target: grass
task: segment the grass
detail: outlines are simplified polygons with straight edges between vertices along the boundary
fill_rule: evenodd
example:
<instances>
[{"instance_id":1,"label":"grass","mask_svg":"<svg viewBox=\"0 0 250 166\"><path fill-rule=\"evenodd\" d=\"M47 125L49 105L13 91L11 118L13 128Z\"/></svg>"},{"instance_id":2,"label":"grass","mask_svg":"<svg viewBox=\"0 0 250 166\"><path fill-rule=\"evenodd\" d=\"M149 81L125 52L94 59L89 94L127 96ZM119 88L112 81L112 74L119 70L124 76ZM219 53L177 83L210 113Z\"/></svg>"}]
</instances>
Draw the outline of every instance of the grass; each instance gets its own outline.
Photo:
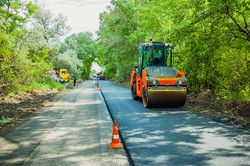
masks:
<instances>
[{"instance_id":1,"label":"grass","mask_svg":"<svg viewBox=\"0 0 250 166\"><path fill-rule=\"evenodd\" d=\"M73 80L68 80L70 81L66 82L68 84L73 83Z\"/></svg>"},{"instance_id":2,"label":"grass","mask_svg":"<svg viewBox=\"0 0 250 166\"><path fill-rule=\"evenodd\" d=\"M10 118L2 118L4 119L0 120L0 126L7 123L11 122L13 120Z\"/></svg>"},{"instance_id":3,"label":"grass","mask_svg":"<svg viewBox=\"0 0 250 166\"><path fill-rule=\"evenodd\" d=\"M231 99L237 100L240 101L250 101L250 96L248 92L248 94L246 93L241 94L239 93L231 93L227 95L226 98Z\"/></svg>"},{"instance_id":4,"label":"grass","mask_svg":"<svg viewBox=\"0 0 250 166\"><path fill-rule=\"evenodd\" d=\"M51 88L53 89L52 92L52 93L56 93L57 92L59 88L65 89L65 85L64 87L61 83L59 83L54 80L50 80L52 81L38 82L33 82L27 86L20 86L15 92L11 92L4 96L4 97L9 98L12 96L14 96L16 92L26 92L31 91L37 89L42 89L47 90Z\"/></svg>"},{"instance_id":5,"label":"grass","mask_svg":"<svg viewBox=\"0 0 250 166\"><path fill-rule=\"evenodd\" d=\"M5 96L3 97L9 98L15 95L16 94L12 92L10 93L9 93Z\"/></svg>"},{"instance_id":6,"label":"grass","mask_svg":"<svg viewBox=\"0 0 250 166\"><path fill-rule=\"evenodd\" d=\"M49 83L48 81L44 83L50 87L58 89L61 88L65 89L65 85L64 87L62 84L55 81L50 81Z\"/></svg>"},{"instance_id":7,"label":"grass","mask_svg":"<svg viewBox=\"0 0 250 166\"><path fill-rule=\"evenodd\" d=\"M31 91L35 89L41 89L48 90L49 88L53 88L57 89L61 88L65 89L65 88L62 84L55 81L46 81L42 83L35 82L31 83L28 87L24 88L23 90L27 92L27 91Z\"/></svg>"}]
</instances>

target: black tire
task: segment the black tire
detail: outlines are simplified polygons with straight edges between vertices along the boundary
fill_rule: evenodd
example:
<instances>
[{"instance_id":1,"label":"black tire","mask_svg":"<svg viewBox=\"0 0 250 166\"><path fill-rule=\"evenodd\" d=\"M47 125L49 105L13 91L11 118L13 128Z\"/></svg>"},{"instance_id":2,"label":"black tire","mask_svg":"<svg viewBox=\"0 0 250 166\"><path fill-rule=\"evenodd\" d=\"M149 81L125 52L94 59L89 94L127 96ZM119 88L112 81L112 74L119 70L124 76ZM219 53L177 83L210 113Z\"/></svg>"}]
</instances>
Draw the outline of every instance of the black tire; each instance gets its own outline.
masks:
<instances>
[{"instance_id":1,"label":"black tire","mask_svg":"<svg viewBox=\"0 0 250 166\"><path fill-rule=\"evenodd\" d=\"M143 89L143 93L142 98L143 106L146 108L150 108L151 106L150 105L149 98L146 97L146 91L147 90Z\"/></svg>"},{"instance_id":2,"label":"black tire","mask_svg":"<svg viewBox=\"0 0 250 166\"><path fill-rule=\"evenodd\" d=\"M139 98L136 94L136 86L135 81L133 85L131 88L131 96L133 100L139 100Z\"/></svg>"}]
</instances>

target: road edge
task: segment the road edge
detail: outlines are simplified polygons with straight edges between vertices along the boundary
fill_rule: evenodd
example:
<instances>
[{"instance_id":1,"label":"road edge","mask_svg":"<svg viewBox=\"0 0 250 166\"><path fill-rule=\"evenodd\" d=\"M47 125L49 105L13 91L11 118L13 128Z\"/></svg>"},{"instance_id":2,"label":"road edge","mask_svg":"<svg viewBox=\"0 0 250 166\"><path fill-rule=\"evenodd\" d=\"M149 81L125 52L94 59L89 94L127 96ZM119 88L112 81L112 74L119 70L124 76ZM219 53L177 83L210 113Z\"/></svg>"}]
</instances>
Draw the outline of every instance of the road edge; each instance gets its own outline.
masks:
<instances>
[{"instance_id":1,"label":"road edge","mask_svg":"<svg viewBox=\"0 0 250 166\"><path fill-rule=\"evenodd\" d=\"M123 148L126 154L128 161L131 166L135 166L134 162L127 147L123 137L121 133L122 132L119 132L119 136L122 144L123 144ZM101 90L100 91L101 95L105 105L109 114L111 118L113 123L114 123L114 118L109 108L105 97Z\"/></svg>"}]
</instances>

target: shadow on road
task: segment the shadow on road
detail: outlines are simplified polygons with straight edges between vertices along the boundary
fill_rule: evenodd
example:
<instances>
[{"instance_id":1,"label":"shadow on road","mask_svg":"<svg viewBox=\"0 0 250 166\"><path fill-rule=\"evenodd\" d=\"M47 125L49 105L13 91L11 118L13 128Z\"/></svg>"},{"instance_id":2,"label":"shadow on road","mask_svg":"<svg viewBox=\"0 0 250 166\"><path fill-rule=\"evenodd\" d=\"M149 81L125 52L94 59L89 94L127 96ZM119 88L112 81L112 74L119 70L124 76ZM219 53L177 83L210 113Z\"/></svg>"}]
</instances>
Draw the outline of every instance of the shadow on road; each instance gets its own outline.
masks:
<instances>
[{"instance_id":1,"label":"shadow on road","mask_svg":"<svg viewBox=\"0 0 250 166\"><path fill-rule=\"evenodd\" d=\"M237 129L216 122L190 112L180 108L154 108L148 109L144 108L141 101L132 100L130 96L130 89L128 89L106 81L100 83L103 88L102 92L103 92L109 108L115 120L117 120L120 131L133 160L136 165L249 165L250 159L249 142L250 138L249 134Z\"/></svg>"},{"instance_id":2,"label":"shadow on road","mask_svg":"<svg viewBox=\"0 0 250 166\"><path fill-rule=\"evenodd\" d=\"M48 110L32 118L20 126L14 131L6 135L6 137L0 137L0 165L107 165L128 165L128 161L124 153L123 149L115 150L109 150L108 146L111 141L112 129L112 121L109 119L106 107L101 99L99 94L93 85L87 82L86 81L84 89L74 89L67 95L62 98L51 107L47 108ZM116 161L112 159L116 157Z\"/></svg>"}]
</instances>

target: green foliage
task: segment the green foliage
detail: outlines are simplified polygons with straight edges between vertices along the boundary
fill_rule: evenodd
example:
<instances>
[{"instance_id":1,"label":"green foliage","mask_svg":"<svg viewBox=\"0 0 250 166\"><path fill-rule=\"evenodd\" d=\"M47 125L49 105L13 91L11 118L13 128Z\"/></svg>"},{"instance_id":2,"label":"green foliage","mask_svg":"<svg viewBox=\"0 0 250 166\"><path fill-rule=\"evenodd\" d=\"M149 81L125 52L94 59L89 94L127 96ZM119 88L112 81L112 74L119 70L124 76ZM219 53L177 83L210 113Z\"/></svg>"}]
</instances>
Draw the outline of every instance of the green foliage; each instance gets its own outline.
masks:
<instances>
[{"instance_id":1,"label":"green foliage","mask_svg":"<svg viewBox=\"0 0 250 166\"><path fill-rule=\"evenodd\" d=\"M108 63L106 64L106 68L105 73L106 71L106 76L108 79L115 78L117 66L115 62L111 62L113 63Z\"/></svg>"},{"instance_id":2,"label":"green foliage","mask_svg":"<svg viewBox=\"0 0 250 166\"><path fill-rule=\"evenodd\" d=\"M80 75L82 71L81 70L83 66L82 61L83 60L78 59L77 56L76 52L73 50L69 49L64 52L65 53L60 54L57 56L52 60L54 64L55 68L55 69L59 70L62 69L66 69L72 74Z\"/></svg>"},{"instance_id":3,"label":"green foliage","mask_svg":"<svg viewBox=\"0 0 250 166\"><path fill-rule=\"evenodd\" d=\"M46 70L50 67L49 64L40 62L32 62L32 60L28 58L27 54L28 54L27 50L24 49L26 48L16 48L14 44L16 40L7 35L2 33L0 41L2 48L0 52L1 61L0 66L0 94L4 95L10 92L14 91L18 91L22 89L23 87L28 85L34 81L39 80L43 77L41 75L42 71Z\"/></svg>"},{"instance_id":4,"label":"green foliage","mask_svg":"<svg viewBox=\"0 0 250 166\"><path fill-rule=\"evenodd\" d=\"M98 72L94 69L92 70L91 71L91 75L96 74Z\"/></svg>"},{"instance_id":5,"label":"green foliage","mask_svg":"<svg viewBox=\"0 0 250 166\"><path fill-rule=\"evenodd\" d=\"M145 29L142 29L138 22L137 11L139 8L140 4L135 1L112 1L113 6L109 8L110 12L105 12L100 15L100 23L101 23L98 34L99 38L98 42L99 46L100 61L106 68L107 77L117 78L123 80L128 80L130 77L130 73L134 68L137 62L137 48L140 42L144 41L145 37L147 34Z\"/></svg>"},{"instance_id":6,"label":"green foliage","mask_svg":"<svg viewBox=\"0 0 250 166\"><path fill-rule=\"evenodd\" d=\"M9 123L13 120L10 118L2 118L4 119L0 120L0 126L7 123Z\"/></svg>"},{"instance_id":7,"label":"green foliage","mask_svg":"<svg viewBox=\"0 0 250 166\"><path fill-rule=\"evenodd\" d=\"M250 80L249 76L250 32L249 28L250 8L249 0L238 0L234 1L216 0L212 1L202 0L185 0L181 1L169 0L117 0L112 2L108 12L100 13L100 27L98 32L99 56L99 61L106 66L107 76L123 80L127 80L133 67L137 62L137 46L151 36L153 36L154 41L161 41L175 44L175 67L180 70L182 69L188 79L188 88L194 92L199 92L205 89L213 89L218 95L243 100L250 100L249 87Z\"/></svg>"},{"instance_id":8,"label":"green foliage","mask_svg":"<svg viewBox=\"0 0 250 166\"><path fill-rule=\"evenodd\" d=\"M23 91L25 92L34 90L35 89L41 89L48 90L49 88L53 88L57 89L61 88L65 89L65 85L64 87L61 83L59 83L55 80L45 80L47 81L39 82L33 82L27 86L23 87Z\"/></svg>"},{"instance_id":9,"label":"green foliage","mask_svg":"<svg viewBox=\"0 0 250 166\"><path fill-rule=\"evenodd\" d=\"M57 55L58 49L57 43L60 36L69 30L65 23L66 18L61 15L54 17L51 13L44 11L34 4L30 2L26 2L19 0L10 0L8 1L1 1L0 8L0 96L5 96L14 92L31 90L35 88L39 89L49 87L61 87L61 85L50 81L44 83L46 80L46 76L42 72L53 68L52 63L49 61L52 57ZM25 24L33 22L33 26L28 29L25 28ZM44 15L49 16L49 20L42 19ZM33 19L29 18L33 15Z\"/></svg>"},{"instance_id":10,"label":"green foliage","mask_svg":"<svg viewBox=\"0 0 250 166\"><path fill-rule=\"evenodd\" d=\"M3 18L3 19L0 24L2 24L1 27L2 28L8 33L11 33L17 31L17 30L22 28L24 24L35 11L38 7L30 2L29 3L21 1L22 0L7 0L9 1L3 0L5 1L1 1L0 6L0 19Z\"/></svg>"},{"instance_id":11,"label":"green foliage","mask_svg":"<svg viewBox=\"0 0 250 166\"><path fill-rule=\"evenodd\" d=\"M64 87L62 84L55 81L45 81L47 82L43 83L46 87L47 84L48 87L57 89L61 88L65 89L65 85ZM45 90L46 90L46 89L45 88Z\"/></svg>"},{"instance_id":12,"label":"green foliage","mask_svg":"<svg viewBox=\"0 0 250 166\"><path fill-rule=\"evenodd\" d=\"M82 63L82 65L74 64L77 65L78 71L73 73L77 73L81 72L83 78L89 78L90 76L92 63L96 58L97 55L96 54L97 47L94 39L93 38L93 34L89 32L83 33L84 32L80 32L82 33L74 34L66 38L64 43L61 44L60 51L63 55L71 50L71 52L73 51L76 56L75 59L79 59L77 60Z\"/></svg>"},{"instance_id":13,"label":"green foliage","mask_svg":"<svg viewBox=\"0 0 250 166\"><path fill-rule=\"evenodd\" d=\"M53 43L54 42L58 42L60 37L66 34L70 29L70 27L66 25L67 18L61 14L55 15L54 15L48 10L44 10L40 8L39 8L33 16L33 17L35 20L35 22L33 24L34 28L38 28L39 32L43 34L43 39L44 37L45 41Z\"/></svg>"}]
</instances>

